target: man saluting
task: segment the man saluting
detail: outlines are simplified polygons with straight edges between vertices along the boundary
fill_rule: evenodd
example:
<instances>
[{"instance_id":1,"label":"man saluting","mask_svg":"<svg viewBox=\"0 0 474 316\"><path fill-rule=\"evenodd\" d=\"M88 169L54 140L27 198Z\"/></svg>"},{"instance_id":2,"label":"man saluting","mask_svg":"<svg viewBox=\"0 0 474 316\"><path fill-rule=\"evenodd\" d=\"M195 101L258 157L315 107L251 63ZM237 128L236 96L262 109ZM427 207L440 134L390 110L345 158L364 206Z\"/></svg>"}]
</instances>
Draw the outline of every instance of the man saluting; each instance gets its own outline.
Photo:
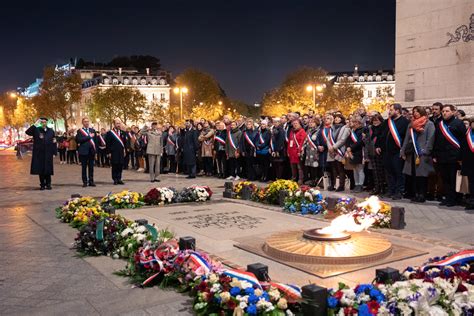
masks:
<instances>
[{"instance_id":1,"label":"man saluting","mask_svg":"<svg viewBox=\"0 0 474 316\"><path fill-rule=\"evenodd\" d=\"M83 187L87 187L87 185L94 187L96 186L94 182L94 165L95 157L97 150L97 145L95 141L96 137L96 132L93 128L89 128L90 122L88 118L83 118L82 120L83 128L78 130L76 136L76 140L79 145L78 152L82 168L82 175Z\"/></svg>"},{"instance_id":2,"label":"man saluting","mask_svg":"<svg viewBox=\"0 0 474 316\"><path fill-rule=\"evenodd\" d=\"M125 132L121 130L121 122L119 119L115 119L113 128L107 132L106 137L106 144L108 152L112 155L110 160L111 164L112 178L114 182L114 186L118 184L123 185L124 183L122 180L122 173L125 155L126 136Z\"/></svg>"},{"instance_id":3,"label":"man saluting","mask_svg":"<svg viewBox=\"0 0 474 316\"><path fill-rule=\"evenodd\" d=\"M45 190L43 189L51 190L51 175L53 175L53 156L57 154L57 148L55 134L53 130L47 126L47 118L42 117L36 121L36 123L28 128L25 133L33 137L33 148L31 165L30 174L35 175L39 175L40 183L40 190Z\"/></svg>"}]
</instances>

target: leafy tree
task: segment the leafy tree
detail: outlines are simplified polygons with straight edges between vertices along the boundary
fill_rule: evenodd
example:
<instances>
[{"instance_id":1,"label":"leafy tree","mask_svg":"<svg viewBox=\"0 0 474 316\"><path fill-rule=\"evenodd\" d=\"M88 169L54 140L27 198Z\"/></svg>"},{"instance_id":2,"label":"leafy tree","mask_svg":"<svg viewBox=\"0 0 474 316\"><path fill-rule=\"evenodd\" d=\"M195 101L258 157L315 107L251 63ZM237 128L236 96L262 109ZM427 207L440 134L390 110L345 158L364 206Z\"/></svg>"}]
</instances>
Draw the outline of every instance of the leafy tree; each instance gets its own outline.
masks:
<instances>
[{"instance_id":1,"label":"leafy tree","mask_svg":"<svg viewBox=\"0 0 474 316\"><path fill-rule=\"evenodd\" d=\"M326 92L326 95L324 100L324 104L326 111L335 111L333 110L341 111L345 115L352 113L360 107L362 103L363 93L363 89L347 82L341 82L336 85L332 85Z\"/></svg>"},{"instance_id":2,"label":"leafy tree","mask_svg":"<svg viewBox=\"0 0 474 316\"><path fill-rule=\"evenodd\" d=\"M37 112L41 116L47 116L56 119L63 119L67 131L68 128L68 122L73 119L74 105L79 103L81 95L81 87L82 81L78 73L70 73L63 70L58 70L53 67L45 67L43 75L43 81L40 87L40 93L33 98L33 103Z\"/></svg>"},{"instance_id":3,"label":"leafy tree","mask_svg":"<svg viewBox=\"0 0 474 316\"><path fill-rule=\"evenodd\" d=\"M0 95L0 106L2 109L3 113L3 120L2 125L4 126L11 125L12 118L17 105L17 98L15 97L11 97L10 93L3 93L1 94Z\"/></svg>"},{"instance_id":4,"label":"leafy tree","mask_svg":"<svg viewBox=\"0 0 474 316\"><path fill-rule=\"evenodd\" d=\"M137 89L128 87L120 87L114 86L107 89L98 89L93 93L91 101L88 105L88 109L91 117L100 119L111 124L114 118L119 117L125 124L129 121L135 122L143 120L143 113L147 106L147 101L144 95L140 93Z\"/></svg>"},{"instance_id":5,"label":"leafy tree","mask_svg":"<svg viewBox=\"0 0 474 316\"><path fill-rule=\"evenodd\" d=\"M224 104L227 103L225 93L215 78L210 74L194 69L188 69L176 77L175 82L177 87L184 87L188 88L188 93L183 95L183 113L184 117L191 116L196 117L202 117L217 118L224 113ZM180 100L179 95L175 94L171 101L173 109L177 109L178 115L179 113Z\"/></svg>"},{"instance_id":6,"label":"leafy tree","mask_svg":"<svg viewBox=\"0 0 474 316\"><path fill-rule=\"evenodd\" d=\"M37 117L36 111L33 105L33 101L31 99L27 99L20 97L22 98L18 98L17 104L10 122L12 127L19 128L25 125L25 123L30 123L35 121Z\"/></svg>"},{"instance_id":7,"label":"leafy tree","mask_svg":"<svg viewBox=\"0 0 474 316\"><path fill-rule=\"evenodd\" d=\"M171 114L169 107L159 102L155 101L152 101L154 102L149 103L145 111L147 114L147 118L158 122L172 122L172 120L170 116Z\"/></svg>"},{"instance_id":8,"label":"leafy tree","mask_svg":"<svg viewBox=\"0 0 474 316\"><path fill-rule=\"evenodd\" d=\"M381 113L382 113L387 110L387 105L393 103L394 101L394 92L392 87L388 86L384 87L385 88L380 89L380 94L376 95L376 97L372 98L372 102L368 105L368 110L371 111L377 111Z\"/></svg>"}]
</instances>

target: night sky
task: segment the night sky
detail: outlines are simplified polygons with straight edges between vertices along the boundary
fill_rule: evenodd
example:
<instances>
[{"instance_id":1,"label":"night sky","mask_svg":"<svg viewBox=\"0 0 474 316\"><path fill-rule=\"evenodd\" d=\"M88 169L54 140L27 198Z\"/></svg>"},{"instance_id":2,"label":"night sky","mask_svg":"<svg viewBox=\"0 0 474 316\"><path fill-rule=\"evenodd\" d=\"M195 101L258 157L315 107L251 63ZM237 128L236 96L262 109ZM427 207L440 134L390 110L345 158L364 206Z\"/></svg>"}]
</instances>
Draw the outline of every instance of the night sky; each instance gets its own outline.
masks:
<instances>
[{"instance_id":1,"label":"night sky","mask_svg":"<svg viewBox=\"0 0 474 316\"><path fill-rule=\"evenodd\" d=\"M106 61L117 55L149 54L160 58L163 68L172 71L174 76L188 67L194 67L210 73L219 81L229 97L252 103L260 100L264 92L278 85L287 73L301 66L320 66L329 71L352 71L354 64L358 64L360 69L392 69L394 65L395 31L395 0L341 0L235 1L154 1L150 4L131 0L126 2L82 1L52 3L45 1L0 3L0 91L26 86L42 73L42 68L49 64L65 63L72 57L82 57L87 60Z\"/></svg>"}]
</instances>

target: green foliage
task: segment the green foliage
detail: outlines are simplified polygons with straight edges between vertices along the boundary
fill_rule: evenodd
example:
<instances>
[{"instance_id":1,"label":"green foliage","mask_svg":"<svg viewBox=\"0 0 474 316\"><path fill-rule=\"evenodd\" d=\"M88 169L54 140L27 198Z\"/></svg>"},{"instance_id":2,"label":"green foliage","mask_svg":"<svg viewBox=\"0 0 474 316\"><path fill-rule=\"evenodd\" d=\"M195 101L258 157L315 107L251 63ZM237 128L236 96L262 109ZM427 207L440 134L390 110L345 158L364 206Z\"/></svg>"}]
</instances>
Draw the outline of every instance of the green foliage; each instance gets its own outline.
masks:
<instances>
[{"instance_id":1,"label":"green foliage","mask_svg":"<svg viewBox=\"0 0 474 316\"><path fill-rule=\"evenodd\" d=\"M114 86L104 90L98 89L93 93L92 100L88 106L91 117L96 118L98 117L103 119L110 124L111 124L114 118L119 117L123 122L132 121L138 121L142 119L143 111L147 106L147 101L144 95L141 94L137 89L126 87L120 87Z\"/></svg>"}]
</instances>

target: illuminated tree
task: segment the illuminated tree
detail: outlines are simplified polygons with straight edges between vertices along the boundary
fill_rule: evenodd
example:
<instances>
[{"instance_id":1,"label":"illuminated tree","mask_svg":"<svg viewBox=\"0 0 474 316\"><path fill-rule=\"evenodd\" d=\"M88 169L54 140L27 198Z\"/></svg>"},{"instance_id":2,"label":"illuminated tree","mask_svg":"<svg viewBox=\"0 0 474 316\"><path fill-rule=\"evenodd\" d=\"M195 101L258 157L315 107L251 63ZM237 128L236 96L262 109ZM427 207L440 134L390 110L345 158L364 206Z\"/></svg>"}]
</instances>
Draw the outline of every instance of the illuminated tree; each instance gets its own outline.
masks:
<instances>
[{"instance_id":1,"label":"illuminated tree","mask_svg":"<svg viewBox=\"0 0 474 316\"><path fill-rule=\"evenodd\" d=\"M371 103L368 105L367 109L370 111L377 111L381 113L385 112L387 109L387 105L393 103L394 101L394 92L392 87L388 86L381 89L380 88L380 93L374 98L373 98Z\"/></svg>"}]
</instances>

